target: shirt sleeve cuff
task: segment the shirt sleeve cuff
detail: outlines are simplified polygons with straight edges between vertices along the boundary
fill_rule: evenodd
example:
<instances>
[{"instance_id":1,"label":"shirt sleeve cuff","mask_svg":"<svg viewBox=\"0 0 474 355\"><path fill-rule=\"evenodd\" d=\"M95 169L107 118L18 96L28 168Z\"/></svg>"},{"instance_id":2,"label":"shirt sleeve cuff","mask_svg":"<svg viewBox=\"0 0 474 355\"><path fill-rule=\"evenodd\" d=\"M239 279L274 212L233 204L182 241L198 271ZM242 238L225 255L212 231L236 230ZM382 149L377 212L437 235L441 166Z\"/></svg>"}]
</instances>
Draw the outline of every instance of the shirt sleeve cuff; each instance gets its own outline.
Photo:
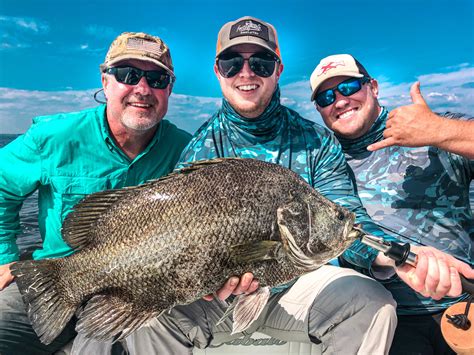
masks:
<instances>
[{"instance_id":1,"label":"shirt sleeve cuff","mask_svg":"<svg viewBox=\"0 0 474 355\"><path fill-rule=\"evenodd\" d=\"M19 251L17 246L16 243L2 242L0 242L0 265L2 265L10 263L19 260Z\"/></svg>"}]
</instances>

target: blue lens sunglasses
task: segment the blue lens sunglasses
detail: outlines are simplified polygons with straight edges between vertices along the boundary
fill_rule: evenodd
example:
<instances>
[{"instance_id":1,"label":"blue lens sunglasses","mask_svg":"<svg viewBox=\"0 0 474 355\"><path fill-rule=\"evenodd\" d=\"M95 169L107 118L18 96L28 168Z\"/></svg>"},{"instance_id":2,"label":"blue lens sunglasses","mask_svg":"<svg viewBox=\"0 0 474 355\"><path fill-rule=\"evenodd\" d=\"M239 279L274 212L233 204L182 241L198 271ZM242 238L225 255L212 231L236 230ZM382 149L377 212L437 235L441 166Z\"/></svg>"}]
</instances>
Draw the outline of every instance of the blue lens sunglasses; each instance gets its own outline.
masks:
<instances>
[{"instance_id":1,"label":"blue lens sunglasses","mask_svg":"<svg viewBox=\"0 0 474 355\"><path fill-rule=\"evenodd\" d=\"M330 105L335 102L336 96L336 90L342 95L347 97L352 95L356 93L362 89L362 85L370 81L371 79L367 77L363 77L361 78L350 78L340 83L334 87L323 91L319 93L315 96L315 102L321 107L325 107Z\"/></svg>"}]
</instances>

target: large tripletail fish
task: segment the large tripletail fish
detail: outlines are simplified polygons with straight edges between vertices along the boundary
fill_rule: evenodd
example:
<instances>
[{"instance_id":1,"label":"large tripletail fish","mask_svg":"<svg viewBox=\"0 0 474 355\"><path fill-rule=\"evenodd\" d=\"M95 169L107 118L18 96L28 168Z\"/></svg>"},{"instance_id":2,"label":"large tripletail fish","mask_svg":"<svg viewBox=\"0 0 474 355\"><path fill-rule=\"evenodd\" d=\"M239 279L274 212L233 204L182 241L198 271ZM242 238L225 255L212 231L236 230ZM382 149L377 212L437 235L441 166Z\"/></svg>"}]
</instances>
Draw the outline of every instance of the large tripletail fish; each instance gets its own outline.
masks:
<instances>
[{"instance_id":1,"label":"large tripletail fish","mask_svg":"<svg viewBox=\"0 0 474 355\"><path fill-rule=\"evenodd\" d=\"M67 258L18 262L11 267L22 295L33 327L43 343L48 344L57 337L76 311L82 308L76 328L86 336L98 339L123 338L141 326L144 322L177 304L187 304L220 288L230 276L252 272L263 286L275 286L288 282L306 272L316 269L344 251L359 235L358 229L353 229L354 215L320 195L295 173L278 165L250 159L220 159L195 163L164 178L146 183L140 186L100 192L88 196L79 203L63 222L62 237L78 252ZM269 296L266 291L264 302L247 302L245 307L238 308L242 317L234 310L234 322L246 324L237 329L244 329L259 313ZM249 321L246 307L256 307Z\"/></svg>"}]
</instances>

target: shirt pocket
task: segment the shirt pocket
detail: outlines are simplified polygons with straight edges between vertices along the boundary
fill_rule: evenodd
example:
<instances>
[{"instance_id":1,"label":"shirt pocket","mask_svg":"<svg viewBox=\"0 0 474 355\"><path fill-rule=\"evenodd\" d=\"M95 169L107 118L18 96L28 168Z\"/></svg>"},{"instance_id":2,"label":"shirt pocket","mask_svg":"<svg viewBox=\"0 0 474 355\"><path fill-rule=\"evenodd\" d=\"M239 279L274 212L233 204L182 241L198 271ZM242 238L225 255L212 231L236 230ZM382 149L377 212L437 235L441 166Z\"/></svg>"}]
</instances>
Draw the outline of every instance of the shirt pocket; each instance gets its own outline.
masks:
<instances>
[{"instance_id":1,"label":"shirt pocket","mask_svg":"<svg viewBox=\"0 0 474 355\"><path fill-rule=\"evenodd\" d=\"M61 219L62 223L68 214L73 211L75 205L85 198L88 195L97 192L103 191L111 188L111 184L108 178L76 177L53 177L51 181L55 197L58 200Z\"/></svg>"}]
</instances>

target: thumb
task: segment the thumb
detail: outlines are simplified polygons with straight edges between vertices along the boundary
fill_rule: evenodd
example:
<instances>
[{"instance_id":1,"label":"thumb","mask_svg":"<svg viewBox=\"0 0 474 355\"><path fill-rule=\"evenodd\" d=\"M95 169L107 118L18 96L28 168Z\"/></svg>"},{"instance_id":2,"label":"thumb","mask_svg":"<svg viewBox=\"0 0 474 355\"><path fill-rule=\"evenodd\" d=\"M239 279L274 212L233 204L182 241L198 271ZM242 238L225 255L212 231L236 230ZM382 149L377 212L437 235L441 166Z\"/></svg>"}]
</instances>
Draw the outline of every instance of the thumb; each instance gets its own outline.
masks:
<instances>
[{"instance_id":1,"label":"thumb","mask_svg":"<svg viewBox=\"0 0 474 355\"><path fill-rule=\"evenodd\" d=\"M427 106L426 102L423 97L420 90L420 82L418 81L411 86L410 91L410 95L413 103L416 104L421 104Z\"/></svg>"}]
</instances>

